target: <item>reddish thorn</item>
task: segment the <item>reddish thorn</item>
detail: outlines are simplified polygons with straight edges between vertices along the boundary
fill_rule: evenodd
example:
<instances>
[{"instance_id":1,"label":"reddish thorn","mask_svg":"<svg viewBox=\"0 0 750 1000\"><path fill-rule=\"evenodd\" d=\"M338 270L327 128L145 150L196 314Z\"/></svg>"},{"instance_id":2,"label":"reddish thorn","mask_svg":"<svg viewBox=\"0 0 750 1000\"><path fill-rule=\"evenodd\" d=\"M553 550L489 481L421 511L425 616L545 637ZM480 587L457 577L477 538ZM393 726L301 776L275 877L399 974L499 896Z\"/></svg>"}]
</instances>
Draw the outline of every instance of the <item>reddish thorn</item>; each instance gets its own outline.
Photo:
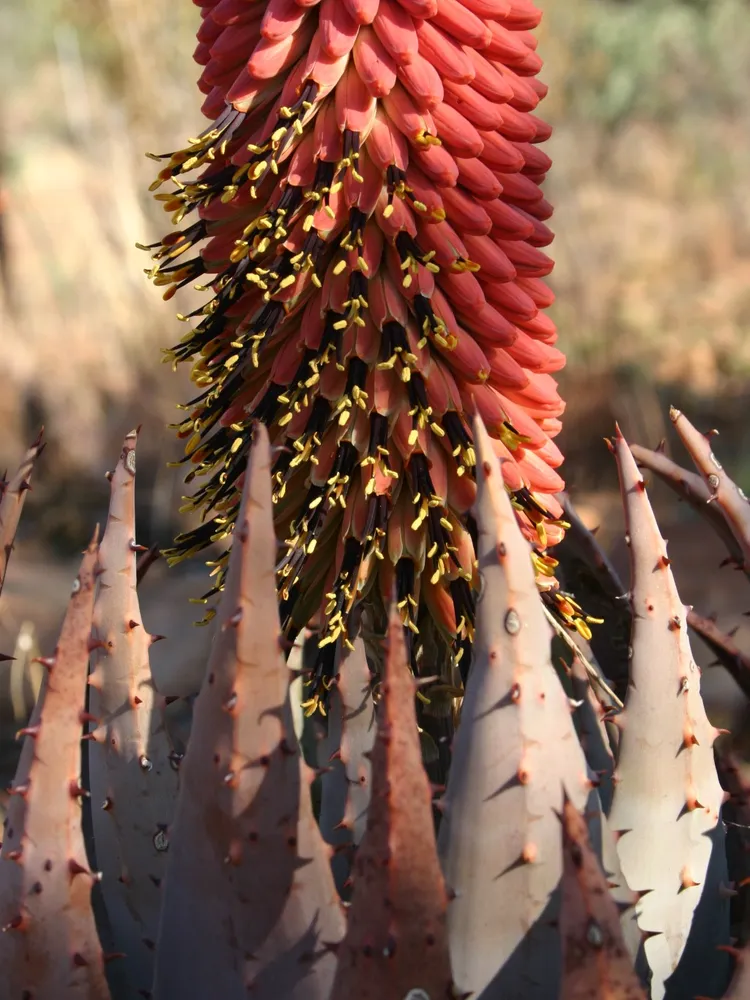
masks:
<instances>
[{"instance_id":1,"label":"reddish thorn","mask_svg":"<svg viewBox=\"0 0 750 1000\"><path fill-rule=\"evenodd\" d=\"M48 669L52 669L55 661L54 657L37 657L33 658L31 662L37 662L44 666Z\"/></svg>"},{"instance_id":2,"label":"reddish thorn","mask_svg":"<svg viewBox=\"0 0 750 1000\"><path fill-rule=\"evenodd\" d=\"M17 740L22 736L29 736L34 739L37 738L40 730L40 724L25 727L17 731L15 739Z\"/></svg>"},{"instance_id":3,"label":"reddish thorn","mask_svg":"<svg viewBox=\"0 0 750 1000\"><path fill-rule=\"evenodd\" d=\"M71 858L68 862L68 868L71 880L80 874L92 874L76 860Z\"/></svg>"},{"instance_id":4,"label":"reddish thorn","mask_svg":"<svg viewBox=\"0 0 750 1000\"><path fill-rule=\"evenodd\" d=\"M742 954L741 950L731 945L726 945L722 944L716 946L717 950L727 953L735 959L735 961L740 961L742 958Z\"/></svg>"},{"instance_id":5,"label":"reddish thorn","mask_svg":"<svg viewBox=\"0 0 750 1000\"><path fill-rule=\"evenodd\" d=\"M80 798L86 798L90 797L90 793L82 786L78 780L71 780L69 783L69 793L71 797L75 799Z\"/></svg>"}]
</instances>

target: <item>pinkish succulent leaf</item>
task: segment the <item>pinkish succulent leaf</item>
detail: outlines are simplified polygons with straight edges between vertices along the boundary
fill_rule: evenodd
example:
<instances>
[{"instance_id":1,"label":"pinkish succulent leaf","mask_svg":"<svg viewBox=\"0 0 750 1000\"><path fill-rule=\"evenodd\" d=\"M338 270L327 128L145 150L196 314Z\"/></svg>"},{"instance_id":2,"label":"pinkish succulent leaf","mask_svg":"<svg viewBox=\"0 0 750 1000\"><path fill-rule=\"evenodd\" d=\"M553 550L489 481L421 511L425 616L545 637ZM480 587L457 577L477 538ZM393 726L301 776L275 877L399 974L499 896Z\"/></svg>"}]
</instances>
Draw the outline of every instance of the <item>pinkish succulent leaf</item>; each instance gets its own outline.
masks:
<instances>
[{"instance_id":1,"label":"pinkish succulent leaf","mask_svg":"<svg viewBox=\"0 0 750 1000\"><path fill-rule=\"evenodd\" d=\"M326 841L338 849L332 863L337 886L340 893L351 870L345 847L352 848L361 842L366 826L371 790L371 770L370 755L376 734L375 709L372 693L372 681L362 638L356 638L353 650L342 656L336 683L331 692L328 714L328 734L320 745L319 765L325 769L321 783L320 829Z\"/></svg>"},{"instance_id":2,"label":"pinkish succulent leaf","mask_svg":"<svg viewBox=\"0 0 750 1000\"><path fill-rule=\"evenodd\" d=\"M600 867L590 843L584 819L570 801L565 801L562 815L564 867L560 921L563 950L563 970L560 1000L645 1000L645 995L633 969L631 956L623 938L617 904L610 894L608 881Z\"/></svg>"},{"instance_id":3,"label":"pinkish succulent leaf","mask_svg":"<svg viewBox=\"0 0 750 1000\"><path fill-rule=\"evenodd\" d=\"M156 960L155 997L160 1000L192 996L247 1000L328 1000L335 964L333 948L344 934L344 919L330 869L330 854L314 821L309 788L313 773L301 763L289 699L290 674L282 650L275 586L276 540L272 523L271 456L266 428L258 424L245 479L242 503L234 536L227 583L218 614L218 625L204 682L195 707L191 737L180 771L180 794L171 839Z\"/></svg>"},{"instance_id":4,"label":"pinkish succulent leaf","mask_svg":"<svg viewBox=\"0 0 750 1000\"><path fill-rule=\"evenodd\" d=\"M684 414L674 407L670 407L670 418L709 491L709 502L716 504L724 517L741 551L742 557L740 563L746 573L750 573L750 503L742 491L726 473L711 449L709 437L700 433L692 424Z\"/></svg>"},{"instance_id":5,"label":"pinkish succulent leaf","mask_svg":"<svg viewBox=\"0 0 750 1000\"><path fill-rule=\"evenodd\" d=\"M570 681L573 698L577 706L573 716L576 731L587 761L598 782L598 792L602 808L607 815L611 805L613 790L614 759L604 718L608 711L599 700L592 686L585 668L579 659L574 655L570 673Z\"/></svg>"},{"instance_id":6,"label":"pinkish succulent leaf","mask_svg":"<svg viewBox=\"0 0 750 1000\"><path fill-rule=\"evenodd\" d=\"M630 891L621 871L615 840L607 819L611 806L614 787L614 760L604 717L605 709L598 699L585 669L579 659L574 657L570 677L573 696L577 706L573 714L574 724L589 767L592 780L596 785L586 809L589 836L596 855L606 875L610 893L619 908L621 929L629 952L635 962L640 948L640 937L635 916L636 895Z\"/></svg>"},{"instance_id":7,"label":"pinkish succulent leaf","mask_svg":"<svg viewBox=\"0 0 750 1000\"><path fill-rule=\"evenodd\" d=\"M624 592L624 587L616 570L608 557L599 544L594 533L588 528L576 511L568 495L564 493L559 495L564 517L570 526L566 531L566 545L575 549L595 574L603 592L612 600L619 600Z\"/></svg>"},{"instance_id":8,"label":"pinkish succulent leaf","mask_svg":"<svg viewBox=\"0 0 750 1000\"><path fill-rule=\"evenodd\" d=\"M30 483L31 476L36 462L46 445L42 441L43 427L39 434L27 451L20 465L10 480L4 483L0 492L0 594L3 587L18 525Z\"/></svg>"},{"instance_id":9,"label":"pinkish succulent leaf","mask_svg":"<svg viewBox=\"0 0 750 1000\"><path fill-rule=\"evenodd\" d=\"M437 855L433 827L430 785L423 767L416 722L415 683L408 665L402 620L394 604L390 616L387 653L375 743L372 752L372 787L365 835L356 853L348 931L339 951L339 965L330 1000L380 1000L384 998L404 998L412 992L440 1000L451 996L452 981L447 940L446 917L447 899Z\"/></svg>"},{"instance_id":10,"label":"pinkish succulent leaf","mask_svg":"<svg viewBox=\"0 0 750 1000\"><path fill-rule=\"evenodd\" d=\"M603 623L593 622L588 642L601 672L620 698L625 694L628 677L628 637L630 629L629 601L626 592L617 572L592 531L586 525L577 513L568 495L563 493L559 497L563 510L563 516L568 525L564 541L556 555L560 560L570 590L575 594L577 600L593 618L603 619ZM610 731L610 742L614 736Z\"/></svg>"},{"instance_id":11,"label":"pinkish succulent leaf","mask_svg":"<svg viewBox=\"0 0 750 1000\"><path fill-rule=\"evenodd\" d=\"M577 808L583 809L590 792L586 763L572 724L571 708L550 660L550 631L534 581L530 547L520 531L490 438L479 418L474 424L478 487L476 514L479 530L477 556L482 585L478 607L476 642L456 739L438 845L447 884L455 894L448 913L452 966L458 987L482 995L483 1000L546 1000L558 988L560 972L559 938L552 923L557 913L563 863L558 815L562 808L564 787Z\"/></svg>"},{"instance_id":12,"label":"pinkish succulent leaf","mask_svg":"<svg viewBox=\"0 0 750 1000\"><path fill-rule=\"evenodd\" d=\"M715 622L696 613L692 609L688 612L687 619L688 626L693 629L714 654L722 665L733 678L746 696L750 699L750 657L743 653L730 636L725 634L716 626Z\"/></svg>"},{"instance_id":13,"label":"pinkish succulent leaf","mask_svg":"<svg viewBox=\"0 0 750 1000\"><path fill-rule=\"evenodd\" d=\"M91 906L91 888L98 875L90 872L81 828L80 788L82 723L97 559L98 528L83 558L54 655L27 733L10 807L0 866L0 965L3 971L3 996L30 997L34 1000L108 1000L110 995L104 972L104 963Z\"/></svg>"},{"instance_id":14,"label":"pinkish succulent leaf","mask_svg":"<svg viewBox=\"0 0 750 1000\"><path fill-rule=\"evenodd\" d=\"M750 1000L750 947L746 946L743 950L730 949L735 962L735 969L729 990L724 995L724 1000ZM696 998L696 1000L702 1000L702 998Z\"/></svg>"},{"instance_id":15,"label":"pinkish succulent leaf","mask_svg":"<svg viewBox=\"0 0 750 1000\"><path fill-rule=\"evenodd\" d=\"M631 451L639 466L653 473L693 509L701 515L714 530L726 546L732 559L740 566L743 561L742 551L720 507L710 501L711 491L702 477L694 472L684 469L660 451L654 451L636 444L630 444Z\"/></svg>"},{"instance_id":16,"label":"pinkish succulent leaf","mask_svg":"<svg viewBox=\"0 0 750 1000\"><path fill-rule=\"evenodd\" d=\"M136 564L136 582L139 585L152 565L160 559L161 555L161 550L157 544L154 544L140 554Z\"/></svg>"},{"instance_id":17,"label":"pinkish succulent leaf","mask_svg":"<svg viewBox=\"0 0 750 1000\"><path fill-rule=\"evenodd\" d=\"M659 530L634 458L618 429L613 448L617 460L631 554L633 626L630 684L624 710L617 720L621 735L610 824L619 837L616 848L629 889L642 894L636 907L640 930L650 935L643 946L652 975L651 1000L680 995L679 988L711 994L722 975L722 963L715 961L715 946L726 941L728 933L728 909L718 893L722 879L723 832L718 818L723 795L716 772L712 747L718 733L707 719L700 691L700 672L693 659L687 631L686 610L679 597Z\"/></svg>"},{"instance_id":18,"label":"pinkish succulent leaf","mask_svg":"<svg viewBox=\"0 0 750 1000\"><path fill-rule=\"evenodd\" d=\"M102 894L116 951L125 953L125 974L135 995L150 990L153 982L154 948L158 932L162 882L166 868L170 826L176 805L177 789L176 764L165 726L164 704L155 691L149 659L152 638L144 628L136 588L135 506L136 430L127 435L111 483L109 515L100 546L98 588L93 617L93 644L89 710L96 720L90 728L94 735L88 745L94 839L97 864L102 874Z\"/></svg>"},{"instance_id":19,"label":"pinkish succulent leaf","mask_svg":"<svg viewBox=\"0 0 750 1000\"><path fill-rule=\"evenodd\" d=\"M723 787L728 796L722 811L722 818L726 826L726 846L729 877L728 891L735 893L730 902L732 914L732 932L742 946L750 941L750 785L737 757L724 747L722 740L716 747L717 770Z\"/></svg>"}]
</instances>

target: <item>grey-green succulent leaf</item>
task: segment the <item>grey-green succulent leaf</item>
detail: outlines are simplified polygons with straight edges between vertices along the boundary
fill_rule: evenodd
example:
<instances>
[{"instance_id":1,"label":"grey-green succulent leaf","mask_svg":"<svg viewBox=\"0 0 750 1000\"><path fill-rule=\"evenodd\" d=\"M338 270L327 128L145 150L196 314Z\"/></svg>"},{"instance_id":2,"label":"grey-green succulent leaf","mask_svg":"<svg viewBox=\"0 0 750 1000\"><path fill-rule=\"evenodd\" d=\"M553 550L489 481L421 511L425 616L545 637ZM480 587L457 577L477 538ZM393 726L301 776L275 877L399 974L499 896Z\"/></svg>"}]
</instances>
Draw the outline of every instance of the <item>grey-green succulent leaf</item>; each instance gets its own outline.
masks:
<instances>
[{"instance_id":1,"label":"grey-green succulent leaf","mask_svg":"<svg viewBox=\"0 0 750 1000\"><path fill-rule=\"evenodd\" d=\"M275 538L272 517L270 445L265 427L258 425L249 461L211 656L194 714L193 729L180 773L180 793L172 832L156 960L155 1000L194 996L244 1000L327 1000L335 971L334 945L344 936L344 917L330 870L330 853L313 818L310 788L312 773L301 760L289 697L291 673L283 656L275 586Z\"/></svg>"},{"instance_id":2,"label":"grey-green succulent leaf","mask_svg":"<svg viewBox=\"0 0 750 1000\"><path fill-rule=\"evenodd\" d=\"M155 691L149 656L152 637L143 627L137 590L135 526L136 431L127 435L115 470L112 474L109 515L100 546L100 571L93 617L93 650L89 710L96 720L90 727L94 738L87 743L96 862L102 874L101 889L113 951L124 953L124 969L112 968L117 975L117 1000L138 1000L152 986L161 901L161 883L165 875L169 844L169 830L176 803L178 783L177 763L165 723L165 704Z\"/></svg>"}]
</instances>

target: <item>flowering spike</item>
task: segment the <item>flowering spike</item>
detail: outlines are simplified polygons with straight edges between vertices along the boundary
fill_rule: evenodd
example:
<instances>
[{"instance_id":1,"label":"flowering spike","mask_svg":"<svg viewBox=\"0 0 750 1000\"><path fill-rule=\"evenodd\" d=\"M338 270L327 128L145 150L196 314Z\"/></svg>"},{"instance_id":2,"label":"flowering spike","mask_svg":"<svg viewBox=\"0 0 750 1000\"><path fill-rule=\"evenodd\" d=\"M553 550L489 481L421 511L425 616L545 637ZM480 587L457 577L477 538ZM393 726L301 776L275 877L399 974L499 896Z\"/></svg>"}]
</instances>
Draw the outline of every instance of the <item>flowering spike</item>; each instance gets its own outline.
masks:
<instances>
[{"instance_id":1,"label":"flowering spike","mask_svg":"<svg viewBox=\"0 0 750 1000\"><path fill-rule=\"evenodd\" d=\"M432 997L450 997L452 984L446 929L447 897L437 857L432 821L430 785L422 764L415 709L415 687L408 663L401 615L394 603L391 609L376 740L372 752L372 791L364 837L355 857L352 898L347 933L338 952L339 965L330 1000L379 1000L386 997L407 997L410 991Z\"/></svg>"},{"instance_id":2,"label":"flowering spike","mask_svg":"<svg viewBox=\"0 0 750 1000\"><path fill-rule=\"evenodd\" d=\"M161 899L158 887L165 874L169 838L166 832L174 812L177 792L177 774L170 762L171 747L164 726L163 711L156 697L149 659L150 636L143 628L137 592L137 550L135 546L135 508L136 430L127 435L112 478L108 519L100 546L98 588L93 617L91 670L96 681L90 688L90 711L94 719L88 730L98 738L86 743L94 807L92 814L97 863L102 872L102 894L113 938L126 954L122 972L134 992L152 988L154 952L143 942L156 940ZM106 811L98 807L107 800L112 804Z\"/></svg>"},{"instance_id":3,"label":"flowering spike","mask_svg":"<svg viewBox=\"0 0 750 1000\"><path fill-rule=\"evenodd\" d=\"M43 427L37 437L27 451L19 467L9 480L0 482L0 594L2 591L17 529L27 493L30 487L30 479L37 460L46 446L42 441Z\"/></svg>"},{"instance_id":4,"label":"flowering spike","mask_svg":"<svg viewBox=\"0 0 750 1000\"><path fill-rule=\"evenodd\" d=\"M558 815L563 805L563 786L579 810L586 806L590 791L585 759L575 734L567 699L550 660L550 629L534 584L528 543L521 533L504 487L493 442L479 417L473 426L477 450L478 492L476 515L479 529L477 554L484 584L478 607L477 642L462 709L462 719L454 744L439 843L446 880L456 894L448 913L452 966L458 986L492 1000L496 997L540 1000L554 994L560 979L559 944L553 924L559 902L557 890L562 874L562 853Z\"/></svg>"},{"instance_id":5,"label":"flowering spike","mask_svg":"<svg viewBox=\"0 0 750 1000\"><path fill-rule=\"evenodd\" d=\"M717 890L721 881L727 881L723 831L719 819L723 793L717 777L712 746L716 732L707 719L700 691L700 673L692 657L686 623L686 611L679 597L671 570L662 558L665 547L632 454L618 428L614 444L631 551L633 615L631 677L623 716L613 803L609 819L613 830L623 831L616 846L626 883L635 892L649 891L638 902L637 915L640 931L650 934L643 947L652 973L652 1000L662 1000L666 989L721 994L726 966L714 959L714 946L727 942L729 909ZM693 799L702 804L700 808L684 808ZM691 948L684 950L690 935Z\"/></svg>"},{"instance_id":6,"label":"flowering spike","mask_svg":"<svg viewBox=\"0 0 750 1000\"><path fill-rule=\"evenodd\" d=\"M322 944L341 940L345 926L325 847L313 817L307 770L300 759L289 698L290 674L278 642L279 624L274 583L275 541L273 533L269 438L265 428L258 424L246 474L226 587L203 686L196 702L190 741L180 769L180 792L171 837L156 963L155 999L164 1000L177 996L245 996L248 990L255 1000L328 1000L336 959Z\"/></svg>"},{"instance_id":7,"label":"flowering spike","mask_svg":"<svg viewBox=\"0 0 750 1000\"><path fill-rule=\"evenodd\" d=\"M411 654L420 651L419 616L425 608L456 655L471 651L476 586L468 511L475 495L471 418L480 412L491 437L523 532L534 545L538 579L554 611L572 628L581 615L555 598L554 561L543 551L561 538L559 451L553 442L564 406L552 374L563 366L554 326L541 312L554 300L544 281L553 265L542 249L553 239L545 223L552 211L540 188L551 163L538 147L551 131L534 113L544 88L532 82L541 65L530 30L541 16L531 2L469 0L273 0L240 8L241 24L227 19L224 7L205 6L196 53L210 126L184 149L165 157L154 187L177 226L189 215L192 221L153 246L153 280L166 294L202 278L213 298L192 314L195 326L167 354L174 364L190 361L197 391L177 432L185 441L186 481L201 483L186 507L211 515L178 538L168 558L175 562L232 533L253 419L266 423L274 447L275 528L285 547L276 574L283 631L293 637L315 617L323 628L311 705L329 689L335 646L347 644L357 603L374 583L388 602L394 576ZM227 553L218 559L212 596L224 586Z\"/></svg>"},{"instance_id":8,"label":"flowering spike","mask_svg":"<svg viewBox=\"0 0 750 1000\"><path fill-rule=\"evenodd\" d=\"M88 657L87 642L91 628L98 543L98 529L85 553L72 593L55 654L54 680L45 675L31 722L38 734L24 743L15 781L16 790L25 787L24 794L13 795L9 804L5 839L0 857L0 927L14 929L17 933L0 933L0 965L3 971L3 990L7 996L57 1000L109 1000L102 953L97 936L91 904L92 879L73 876L89 870L81 826L80 798L71 795L71 783L77 784L81 768L81 724L79 715L85 692Z\"/></svg>"}]
</instances>

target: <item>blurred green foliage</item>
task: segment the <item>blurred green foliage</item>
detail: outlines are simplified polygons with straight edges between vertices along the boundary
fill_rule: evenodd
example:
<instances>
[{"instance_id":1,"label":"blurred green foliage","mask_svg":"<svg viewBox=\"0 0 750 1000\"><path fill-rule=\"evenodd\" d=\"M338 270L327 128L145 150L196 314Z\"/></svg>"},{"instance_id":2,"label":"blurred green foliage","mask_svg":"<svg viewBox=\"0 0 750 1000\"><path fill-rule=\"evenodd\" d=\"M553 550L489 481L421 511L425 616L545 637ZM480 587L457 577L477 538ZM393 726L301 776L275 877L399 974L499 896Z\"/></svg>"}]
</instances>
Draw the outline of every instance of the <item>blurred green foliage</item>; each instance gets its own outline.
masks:
<instances>
[{"instance_id":1,"label":"blurred green foliage","mask_svg":"<svg viewBox=\"0 0 750 1000\"><path fill-rule=\"evenodd\" d=\"M548 0L546 31L549 48L565 50L565 71L556 82L559 89L555 99L567 118L594 121L610 129L636 117L667 123L698 114L747 115L750 68L750 6L746 0Z\"/></svg>"}]
</instances>

